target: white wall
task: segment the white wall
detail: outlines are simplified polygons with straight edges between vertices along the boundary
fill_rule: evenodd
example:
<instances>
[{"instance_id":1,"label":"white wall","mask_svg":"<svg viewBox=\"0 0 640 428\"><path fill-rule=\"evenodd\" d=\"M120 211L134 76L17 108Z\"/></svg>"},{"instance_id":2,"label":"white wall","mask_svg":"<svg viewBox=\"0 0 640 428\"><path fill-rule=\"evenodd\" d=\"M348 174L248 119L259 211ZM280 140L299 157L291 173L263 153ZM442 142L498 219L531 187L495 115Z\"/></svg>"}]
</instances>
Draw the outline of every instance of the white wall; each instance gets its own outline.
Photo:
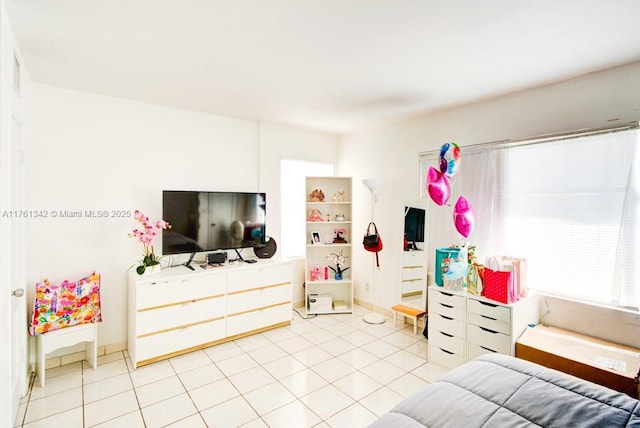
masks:
<instances>
[{"instance_id":1,"label":"white wall","mask_svg":"<svg viewBox=\"0 0 640 428\"><path fill-rule=\"evenodd\" d=\"M268 229L268 235L277 237L281 236L280 212L291 208L281 205L280 180L280 162L282 158L299 159L332 163L336 163L338 148L338 138L334 136L293 128L270 124L260 123L260 189L268 193L268 210L267 215L269 220ZM302 257L293 262L294 269L293 276L294 303L299 304L304 302L305 263Z\"/></svg>"},{"instance_id":2,"label":"white wall","mask_svg":"<svg viewBox=\"0 0 640 428\"><path fill-rule=\"evenodd\" d=\"M376 208L376 222L383 238L384 248L381 254L381 270L376 277L378 286L375 301L380 307L388 308L398 302L402 247L402 205L404 200L419 198L420 192L418 153L438 149L443 143L453 141L463 146L468 145L507 139L515 139L556 132L598 127L640 119L640 62L535 89L516 93L432 114L405 122L343 137L339 158L339 170L342 175L351 175L358 184L362 178L378 177L384 180L381 199ZM372 293L365 290L366 283L372 281L370 255L361 250L355 252L356 261L353 274L357 298L365 302L373 302ZM577 330L584 327L584 319L572 319L573 314L584 313L584 307L562 302L552 306L554 324ZM355 205L355 231L364 230L369 219L368 192L362 185L359 192L356 184ZM597 335L607 336L618 318L613 314L609 322L598 329ZM640 330L634 330L633 336L625 338L640 347ZM631 322L631 328L636 329L638 321L636 316L635 323Z\"/></svg>"},{"instance_id":3,"label":"white wall","mask_svg":"<svg viewBox=\"0 0 640 428\"><path fill-rule=\"evenodd\" d=\"M335 138L245 120L209 115L78 92L50 86L35 85L28 139L29 145L26 158L28 175L27 181L28 209L52 212L63 210L131 210L140 209L154 219L161 218L161 190L168 189L267 191L268 200L269 235L279 238L278 208L279 204L279 151L295 154L323 143L326 153L313 148L312 154L334 160L337 142ZM103 323L99 324L99 345L106 345L126 342L127 269L141 257L142 245L126 235L138 224L131 218L50 218L44 219L33 219L28 222L27 253L29 262L28 279L31 284L45 276L54 282L77 279L95 270L102 274ZM159 251L162 245L158 239L154 247Z\"/></svg>"}]
</instances>

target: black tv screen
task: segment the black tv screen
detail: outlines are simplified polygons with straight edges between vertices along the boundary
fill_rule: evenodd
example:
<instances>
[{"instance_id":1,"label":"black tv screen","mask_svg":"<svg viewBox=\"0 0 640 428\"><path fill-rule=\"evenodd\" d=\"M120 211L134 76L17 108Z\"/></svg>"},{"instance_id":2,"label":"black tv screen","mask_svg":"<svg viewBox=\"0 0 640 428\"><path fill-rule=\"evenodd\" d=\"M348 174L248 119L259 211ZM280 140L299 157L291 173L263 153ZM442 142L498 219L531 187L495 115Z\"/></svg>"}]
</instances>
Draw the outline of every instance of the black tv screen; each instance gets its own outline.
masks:
<instances>
[{"instance_id":1,"label":"black tv screen","mask_svg":"<svg viewBox=\"0 0 640 428\"><path fill-rule=\"evenodd\" d=\"M426 211L423 209L405 206L404 230L408 241L411 242L424 242L425 215Z\"/></svg>"},{"instance_id":2,"label":"black tv screen","mask_svg":"<svg viewBox=\"0 0 640 428\"><path fill-rule=\"evenodd\" d=\"M234 249L261 246L265 244L266 208L266 193L232 192L181 191L166 190L163 193L163 219L171 224L171 228L163 230L162 251L164 255Z\"/></svg>"}]
</instances>

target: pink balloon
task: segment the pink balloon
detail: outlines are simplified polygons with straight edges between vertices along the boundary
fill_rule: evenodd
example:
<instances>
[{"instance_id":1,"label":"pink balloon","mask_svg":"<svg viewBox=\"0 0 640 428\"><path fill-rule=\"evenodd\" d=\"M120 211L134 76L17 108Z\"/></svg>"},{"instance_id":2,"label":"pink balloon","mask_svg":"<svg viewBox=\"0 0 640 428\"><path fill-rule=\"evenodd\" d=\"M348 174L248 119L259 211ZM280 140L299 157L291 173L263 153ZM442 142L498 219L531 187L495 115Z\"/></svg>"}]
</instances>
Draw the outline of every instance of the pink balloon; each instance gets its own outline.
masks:
<instances>
[{"instance_id":1,"label":"pink balloon","mask_svg":"<svg viewBox=\"0 0 640 428\"><path fill-rule=\"evenodd\" d=\"M446 176L432 167L430 167L427 176L427 187L429 195L435 203L441 206L448 202L450 195L450 188L448 180Z\"/></svg>"},{"instance_id":2,"label":"pink balloon","mask_svg":"<svg viewBox=\"0 0 640 428\"><path fill-rule=\"evenodd\" d=\"M468 201L462 196L460 196L455 205L453 213L453 218L456 229L460 234L466 238L468 238L473 231L475 224L475 220L472 208Z\"/></svg>"}]
</instances>

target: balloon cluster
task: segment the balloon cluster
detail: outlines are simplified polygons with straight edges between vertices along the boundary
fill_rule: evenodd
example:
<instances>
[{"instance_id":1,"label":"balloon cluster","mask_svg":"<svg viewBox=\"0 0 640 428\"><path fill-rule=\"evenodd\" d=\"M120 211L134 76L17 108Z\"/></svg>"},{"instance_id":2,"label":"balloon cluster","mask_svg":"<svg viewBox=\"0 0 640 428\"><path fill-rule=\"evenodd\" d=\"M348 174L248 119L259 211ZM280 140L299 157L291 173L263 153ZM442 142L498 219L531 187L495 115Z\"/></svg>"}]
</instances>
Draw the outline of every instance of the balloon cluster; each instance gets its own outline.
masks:
<instances>
[{"instance_id":1,"label":"balloon cluster","mask_svg":"<svg viewBox=\"0 0 640 428\"><path fill-rule=\"evenodd\" d=\"M439 171L430 166L427 175L427 190L432 200L439 206L446 205L450 197L451 191L449 181L454 174L458 171L460 164L460 147L455 143L446 143L440 148L439 161ZM472 208L466 198L460 196L455 204L453 212L453 221L457 231L464 237L468 239L474 228L475 224L475 220Z\"/></svg>"}]
</instances>

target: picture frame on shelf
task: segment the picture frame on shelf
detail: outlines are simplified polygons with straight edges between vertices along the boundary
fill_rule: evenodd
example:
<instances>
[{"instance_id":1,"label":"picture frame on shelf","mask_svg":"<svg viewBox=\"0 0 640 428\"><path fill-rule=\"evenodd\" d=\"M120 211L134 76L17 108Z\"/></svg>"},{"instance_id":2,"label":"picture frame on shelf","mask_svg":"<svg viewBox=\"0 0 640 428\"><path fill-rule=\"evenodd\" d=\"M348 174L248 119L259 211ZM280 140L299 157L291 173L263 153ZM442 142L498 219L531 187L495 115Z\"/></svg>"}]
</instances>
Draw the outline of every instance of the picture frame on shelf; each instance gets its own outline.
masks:
<instances>
[{"instance_id":1,"label":"picture frame on shelf","mask_svg":"<svg viewBox=\"0 0 640 428\"><path fill-rule=\"evenodd\" d=\"M322 245L322 241L321 236L319 231L312 231L311 234L311 243L314 245Z\"/></svg>"}]
</instances>

